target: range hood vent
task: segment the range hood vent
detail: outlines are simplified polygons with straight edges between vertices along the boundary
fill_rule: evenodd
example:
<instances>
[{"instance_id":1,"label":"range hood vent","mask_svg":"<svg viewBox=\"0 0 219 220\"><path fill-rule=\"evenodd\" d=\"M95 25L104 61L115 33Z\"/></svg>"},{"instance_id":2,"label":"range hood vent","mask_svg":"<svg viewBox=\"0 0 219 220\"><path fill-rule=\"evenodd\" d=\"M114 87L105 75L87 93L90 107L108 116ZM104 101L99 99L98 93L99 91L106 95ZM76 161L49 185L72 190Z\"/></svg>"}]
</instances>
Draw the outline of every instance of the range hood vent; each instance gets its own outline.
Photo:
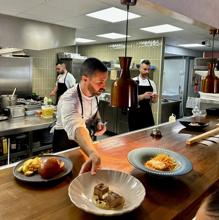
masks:
<instances>
[{"instance_id":1,"label":"range hood vent","mask_svg":"<svg viewBox=\"0 0 219 220\"><path fill-rule=\"evenodd\" d=\"M75 44L75 29L53 24L26 19L5 15L0 14L0 25L1 29L0 34L0 45L4 48L8 47L13 48L20 48L34 50L42 50L46 49L57 48L67 46L71 46Z\"/></svg>"},{"instance_id":2,"label":"range hood vent","mask_svg":"<svg viewBox=\"0 0 219 220\"><path fill-rule=\"evenodd\" d=\"M0 56L3 57L29 57L29 55L26 55L26 54L23 49L17 48L1 48L0 51Z\"/></svg>"}]
</instances>

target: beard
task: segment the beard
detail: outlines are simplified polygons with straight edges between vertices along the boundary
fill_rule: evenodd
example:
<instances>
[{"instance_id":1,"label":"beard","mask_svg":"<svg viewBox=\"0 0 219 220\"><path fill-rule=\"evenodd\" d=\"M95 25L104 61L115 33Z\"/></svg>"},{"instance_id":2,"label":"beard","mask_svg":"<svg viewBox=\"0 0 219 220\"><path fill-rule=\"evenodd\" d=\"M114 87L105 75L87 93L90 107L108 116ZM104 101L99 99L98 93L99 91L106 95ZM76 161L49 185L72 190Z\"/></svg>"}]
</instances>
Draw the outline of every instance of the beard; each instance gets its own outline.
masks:
<instances>
[{"instance_id":1,"label":"beard","mask_svg":"<svg viewBox=\"0 0 219 220\"><path fill-rule=\"evenodd\" d=\"M106 89L102 88L97 91L96 91L92 85L88 85L88 91L90 92L91 96L99 96L102 92L106 91L104 90Z\"/></svg>"},{"instance_id":2,"label":"beard","mask_svg":"<svg viewBox=\"0 0 219 220\"><path fill-rule=\"evenodd\" d=\"M62 75L65 73L63 69L62 71L57 71L57 75L61 74Z\"/></svg>"}]
</instances>

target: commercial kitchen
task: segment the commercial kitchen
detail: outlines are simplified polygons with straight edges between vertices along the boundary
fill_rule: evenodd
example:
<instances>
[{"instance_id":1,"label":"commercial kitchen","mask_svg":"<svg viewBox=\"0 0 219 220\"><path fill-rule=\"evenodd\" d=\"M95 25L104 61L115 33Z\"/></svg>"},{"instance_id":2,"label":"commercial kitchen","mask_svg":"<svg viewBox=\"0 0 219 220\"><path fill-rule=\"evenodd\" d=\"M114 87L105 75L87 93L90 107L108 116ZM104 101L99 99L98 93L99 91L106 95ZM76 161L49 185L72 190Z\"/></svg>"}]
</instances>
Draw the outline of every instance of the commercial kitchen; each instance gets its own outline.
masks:
<instances>
[{"instance_id":1,"label":"commercial kitchen","mask_svg":"<svg viewBox=\"0 0 219 220\"><path fill-rule=\"evenodd\" d=\"M110 219L145 219L158 220L181 219L201 219L197 213L202 204L207 202L210 195L218 195L219 181L219 28L218 3L214 0L173 1L149 0L92 0L79 2L75 0L35 0L31 1L19 0L0 0L1 5L0 12L0 199L0 219ZM50 94L56 84L58 75L56 71L57 61L65 64L68 73L74 76L77 86L83 78L82 67L86 60L93 57L99 59L107 70L108 78L105 83L105 90L98 97L98 110L103 124L107 131L93 140L94 151L101 158L101 164L95 175L91 175L91 171L80 173L84 163L90 159L84 148L79 146L55 153L53 147L54 129L56 125L58 110L55 97ZM133 108L141 108L139 95L140 87L133 79L139 79L141 66L146 60L150 61L149 79L155 84L156 90L151 90L159 97L156 103L149 101L155 124L135 130L130 129L129 118ZM44 163L50 159L55 160L60 167L58 172L50 177L45 177L42 172ZM167 170L166 162L155 160L159 157L164 157L173 162L173 168ZM219 209L214 213L210 219L219 219Z\"/></svg>"}]
</instances>

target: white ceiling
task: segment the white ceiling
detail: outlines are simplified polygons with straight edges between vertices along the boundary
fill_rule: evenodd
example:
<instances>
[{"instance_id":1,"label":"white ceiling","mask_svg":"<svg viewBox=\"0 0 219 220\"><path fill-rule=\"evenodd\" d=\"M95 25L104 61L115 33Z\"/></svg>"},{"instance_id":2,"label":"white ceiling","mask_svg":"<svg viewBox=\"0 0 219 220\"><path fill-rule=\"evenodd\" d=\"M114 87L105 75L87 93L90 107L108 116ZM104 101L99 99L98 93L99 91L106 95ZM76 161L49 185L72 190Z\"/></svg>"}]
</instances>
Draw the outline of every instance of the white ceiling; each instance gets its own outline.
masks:
<instances>
[{"instance_id":1,"label":"white ceiling","mask_svg":"<svg viewBox=\"0 0 219 220\"><path fill-rule=\"evenodd\" d=\"M30 19L56 24L68 27L76 28L76 37L87 38L96 40L96 43L100 43L121 41L122 40L112 40L101 38L96 36L104 33L115 32L125 34L125 22L111 23L99 20L84 15L113 6L121 9L126 10L125 6L120 4L120 0L0 0L0 14L12 15L13 16ZM141 17L129 21L129 30L130 40L144 39L158 37L166 37L166 43L175 46L179 44L192 43L200 43L205 40L210 39L210 37L207 30L191 24L180 21L162 14L161 13L150 8L143 7L137 3L137 5L129 8L131 12L141 15ZM183 31L161 34L154 34L140 30L140 28L156 25L165 24L167 23L174 25L184 29ZM211 48L196 48L196 50L208 50ZM217 40L215 45L219 50L219 43Z\"/></svg>"}]
</instances>

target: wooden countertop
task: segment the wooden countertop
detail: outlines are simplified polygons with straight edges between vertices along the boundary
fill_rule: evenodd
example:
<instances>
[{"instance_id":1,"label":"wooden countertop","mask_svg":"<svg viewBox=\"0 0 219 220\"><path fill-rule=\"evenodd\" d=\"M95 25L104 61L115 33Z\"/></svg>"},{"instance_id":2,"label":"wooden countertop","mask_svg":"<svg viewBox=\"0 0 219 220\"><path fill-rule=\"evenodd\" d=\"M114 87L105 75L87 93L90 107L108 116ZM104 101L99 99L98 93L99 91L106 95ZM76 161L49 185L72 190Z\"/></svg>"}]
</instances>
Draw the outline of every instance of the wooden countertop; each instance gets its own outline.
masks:
<instances>
[{"instance_id":1,"label":"wooden countertop","mask_svg":"<svg viewBox=\"0 0 219 220\"><path fill-rule=\"evenodd\" d=\"M199 134L199 132L187 132L179 122L175 123L167 124L158 126L163 134L162 138L158 140L152 139L150 135L151 129L148 129L116 136L102 140L96 144L96 148L102 157L102 168L115 169L129 173L138 178L144 185L146 189L146 196L144 201L140 207L131 213L120 216L106 219L133 219L137 220L148 219L150 220L191 219L200 203L201 199L205 197L210 191L214 190L215 185L219 180L219 149L217 145L209 147L199 144L188 146L184 142L193 134ZM80 167L84 160L84 158L79 149L75 149L63 154L74 162L73 174L67 177L61 182L47 186L35 186L22 183L15 180L12 173L12 168L5 169L0 171L0 219L49 219L64 219L85 220L104 219L100 217L86 213L73 205L68 196L68 187L73 178L78 174ZM193 167L193 171L186 175L173 178L156 178L148 175L136 169L130 165L127 159L127 155L130 150L140 147L151 147L151 146L171 149L184 155L191 160ZM208 129L213 128L218 121L214 118L210 118L210 124Z\"/></svg>"}]
</instances>

